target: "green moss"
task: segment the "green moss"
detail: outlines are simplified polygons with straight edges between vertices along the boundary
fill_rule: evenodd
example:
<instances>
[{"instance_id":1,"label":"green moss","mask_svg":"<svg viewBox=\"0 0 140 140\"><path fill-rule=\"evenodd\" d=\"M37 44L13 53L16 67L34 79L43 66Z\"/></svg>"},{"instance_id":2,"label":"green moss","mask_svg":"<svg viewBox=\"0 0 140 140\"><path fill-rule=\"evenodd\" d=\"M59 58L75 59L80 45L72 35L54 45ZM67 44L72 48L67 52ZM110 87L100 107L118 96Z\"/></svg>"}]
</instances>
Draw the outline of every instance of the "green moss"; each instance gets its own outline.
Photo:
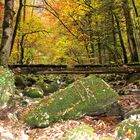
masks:
<instances>
[{"instance_id":1,"label":"green moss","mask_svg":"<svg viewBox=\"0 0 140 140\"><path fill-rule=\"evenodd\" d=\"M63 137L62 140L95 140L94 137L95 133L94 135L94 131L93 128L87 125L81 125L79 126L74 129L69 130L66 135L64 139Z\"/></svg>"},{"instance_id":2,"label":"green moss","mask_svg":"<svg viewBox=\"0 0 140 140\"><path fill-rule=\"evenodd\" d=\"M15 89L14 82L14 74L9 70L2 67L0 67L0 107L7 105L8 101L10 98L10 97L14 92L14 87Z\"/></svg>"},{"instance_id":3,"label":"green moss","mask_svg":"<svg viewBox=\"0 0 140 140\"><path fill-rule=\"evenodd\" d=\"M42 89L39 87L27 87L24 91L23 93L25 97L26 96L33 98L39 98L43 97L43 93L44 94Z\"/></svg>"},{"instance_id":4,"label":"green moss","mask_svg":"<svg viewBox=\"0 0 140 140\"><path fill-rule=\"evenodd\" d=\"M30 124L34 124L34 126L43 127L48 126L50 124L49 119L50 116L49 116L46 111L45 113L41 111L44 109L38 110L40 109L36 110L33 112L32 111L29 117L28 115L28 120L30 120ZM34 117L35 118L32 117L33 115Z\"/></svg>"},{"instance_id":5,"label":"green moss","mask_svg":"<svg viewBox=\"0 0 140 140\"><path fill-rule=\"evenodd\" d=\"M140 140L140 134L138 134L135 138L135 140Z\"/></svg>"},{"instance_id":6,"label":"green moss","mask_svg":"<svg viewBox=\"0 0 140 140\"><path fill-rule=\"evenodd\" d=\"M112 104L117 101L117 99L118 95L102 80L101 79L96 77L97 76L89 76L89 77L79 80L70 85L65 89L60 90L56 92L47 99L43 99L40 103L39 107L34 110L33 110L26 115L24 121L31 126L41 126L40 123L39 119L42 118L42 114L46 114L46 112L49 116L49 118L45 119L47 118L42 119L42 123L45 124L45 122L49 122L50 123L45 126L47 126L61 120L73 119L77 119L81 117L86 114L93 113L98 113L98 110L100 113L104 113L108 107Z\"/></svg>"},{"instance_id":7,"label":"green moss","mask_svg":"<svg viewBox=\"0 0 140 140\"><path fill-rule=\"evenodd\" d=\"M60 88L58 84L54 82L50 84L48 84L48 86L45 91L45 95L47 95L51 93L53 93L59 89ZM43 88L43 87L42 86L42 88Z\"/></svg>"},{"instance_id":8,"label":"green moss","mask_svg":"<svg viewBox=\"0 0 140 140\"><path fill-rule=\"evenodd\" d=\"M138 137L139 139L140 127L140 119L134 120L136 119L128 119L123 121L117 126L119 127L117 127L115 132L116 134L116 139L120 139L121 137L121 139L136 140Z\"/></svg>"},{"instance_id":9,"label":"green moss","mask_svg":"<svg viewBox=\"0 0 140 140\"><path fill-rule=\"evenodd\" d=\"M15 87L14 84L14 75L11 71L0 66L0 85L5 85L13 87Z\"/></svg>"}]
</instances>

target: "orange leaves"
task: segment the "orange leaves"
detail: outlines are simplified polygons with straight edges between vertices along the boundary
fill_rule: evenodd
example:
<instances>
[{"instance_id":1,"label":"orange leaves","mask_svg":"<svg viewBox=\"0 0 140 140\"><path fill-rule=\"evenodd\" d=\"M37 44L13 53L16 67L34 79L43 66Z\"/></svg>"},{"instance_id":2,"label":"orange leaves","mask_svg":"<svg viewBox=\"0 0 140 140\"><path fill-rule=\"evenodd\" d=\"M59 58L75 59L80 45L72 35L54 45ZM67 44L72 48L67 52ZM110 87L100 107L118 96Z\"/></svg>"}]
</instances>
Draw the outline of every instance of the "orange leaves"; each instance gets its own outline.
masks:
<instances>
[{"instance_id":1,"label":"orange leaves","mask_svg":"<svg viewBox=\"0 0 140 140\"><path fill-rule=\"evenodd\" d=\"M3 3L0 2L0 22L1 22L3 17L4 7Z\"/></svg>"},{"instance_id":2,"label":"orange leaves","mask_svg":"<svg viewBox=\"0 0 140 140\"><path fill-rule=\"evenodd\" d=\"M1 1L0 3L0 9L1 11L4 7L4 5Z\"/></svg>"},{"instance_id":3,"label":"orange leaves","mask_svg":"<svg viewBox=\"0 0 140 140\"><path fill-rule=\"evenodd\" d=\"M90 36L86 34L81 34L80 36L79 34L79 39L82 40L86 41L89 40Z\"/></svg>"},{"instance_id":4,"label":"orange leaves","mask_svg":"<svg viewBox=\"0 0 140 140\"><path fill-rule=\"evenodd\" d=\"M128 137L133 137L134 135L131 129L129 129L125 132L125 136Z\"/></svg>"}]
</instances>

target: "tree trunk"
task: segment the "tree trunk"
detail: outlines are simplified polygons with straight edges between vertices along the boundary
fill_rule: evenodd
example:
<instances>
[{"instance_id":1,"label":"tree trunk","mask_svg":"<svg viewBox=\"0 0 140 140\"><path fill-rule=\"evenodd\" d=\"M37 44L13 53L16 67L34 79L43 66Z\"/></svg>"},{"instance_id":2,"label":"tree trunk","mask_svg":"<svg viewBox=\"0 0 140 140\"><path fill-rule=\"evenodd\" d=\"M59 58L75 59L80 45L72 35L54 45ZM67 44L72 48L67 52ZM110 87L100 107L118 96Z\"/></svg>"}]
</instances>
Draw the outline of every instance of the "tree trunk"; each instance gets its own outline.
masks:
<instances>
[{"instance_id":1,"label":"tree trunk","mask_svg":"<svg viewBox=\"0 0 140 140\"><path fill-rule=\"evenodd\" d=\"M138 11L136 7L135 2L134 0L130 0L132 1L132 5L135 13L135 16L138 17L139 16Z\"/></svg>"},{"instance_id":2,"label":"tree trunk","mask_svg":"<svg viewBox=\"0 0 140 140\"><path fill-rule=\"evenodd\" d=\"M118 61L118 59L117 52L118 52L117 49L117 44L116 33L115 29L116 31L115 26L115 20L113 14L112 8L110 8L111 19L112 29L113 45L114 45L114 53L115 63L119 62Z\"/></svg>"},{"instance_id":3,"label":"tree trunk","mask_svg":"<svg viewBox=\"0 0 140 140\"><path fill-rule=\"evenodd\" d=\"M11 47L10 54L12 51L15 39L17 33L18 25L20 21L21 13L23 5L22 4L22 0L19 0L19 6L16 18L16 21L13 33L13 35L11 45Z\"/></svg>"},{"instance_id":4,"label":"tree trunk","mask_svg":"<svg viewBox=\"0 0 140 140\"><path fill-rule=\"evenodd\" d=\"M1 44L2 32L2 25L4 10L3 12L4 8L4 4L0 1L0 42Z\"/></svg>"},{"instance_id":5,"label":"tree trunk","mask_svg":"<svg viewBox=\"0 0 140 140\"><path fill-rule=\"evenodd\" d=\"M87 14L86 12L84 19L85 18L84 20L87 21L84 23L86 23L85 27L86 29L86 33L89 37L88 43L89 41L88 45L90 49L90 62L93 63L94 53L94 41L93 43L94 39L93 35L92 22L92 12L93 12L91 8L88 12L87 10ZM85 4L87 5L91 5L91 0L85 0Z\"/></svg>"},{"instance_id":6,"label":"tree trunk","mask_svg":"<svg viewBox=\"0 0 140 140\"><path fill-rule=\"evenodd\" d=\"M11 48L12 34L12 26L14 13L13 9L14 5L14 0L5 0L4 13L3 29L2 40L1 39L0 55L0 65L4 65L2 66L7 67L8 65L8 61L10 53Z\"/></svg>"},{"instance_id":7,"label":"tree trunk","mask_svg":"<svg viewBox=\"0 0 140 140\"><path fill-rule=\"evenodd\" d=\"M99 64L102 64L102 57L101 46L100 37L98 37L98 54Z\"/></svg>"},{"instance_id":8,"label":"tree trunk","mask_svg":"<svg viewBox=\"0 0 140 140\"><path fill-rule=\"evenodd\" d=\"M87 33L89 37L89 44L91 51L90 52L91 58L94 58L94 46L93 39L93 35L92 24L91 26L92 22L92 14L90 10L86 15L87 21Z\"/></svg>"},{"instance_id":9,"label":"tree trunk","mask_svg":"<svg viewBox=\"0 0 140 140\"><path fill-rule=\"evenodd\" d=\"M26 15L26 5L27 1L25 0L24 0L24 4L23 15L23 20L25 23Z\"/></svg>"},{"instance_id":10,"label":"tree trunk","mask_svg":"<svg viewBox=\"0 0 140 140\"><path fill-rule=\"evenodd\" d=\"M114 15L117 27L119 38L121 46L123 52L121 53L123 53L123 57L125 65L127 63L128 63L127 53L126 50L123 39L122 35L119 21L115 13L112 14Z\"/></svg>"},{"instance_id":11,"label":"tree trunk","mask_svg":"<svg viewBox=\"0 0 140 140\"><path fill-rule=\"evenodd\" d=\"M32 7L31 17L33 17L34 11L34 7ZM33 0L32 4L33 3L34 6L35 4L35 0Z\"/></svg>"},{"instance_id":12,"label":"tree trunk","mask_svg":"<svg viewBox=\"0 0 140 140\"><path fill-rule=\"evenodd\" d=\"M135 18L138 18L139 16L137 8L134 0L130 0L132 1L132 5L134 13L135 16L133 17L135 26L134 30L135 28L134 32L135 30L135 36L138 49L140 50L140 38L139 34L140 36L140 31L138 27L139 25L139 23L135 21Z\"/></svg>"},{"instance_id":13,"label":"tree trunk","mask_svg":"<svg viewBox=\"0 0 140 140\"><path fill-rule=\"evenodd\" d=\"M123 6L124 14L126 22L126 26L127 32L128 41L130 48L129 48L131 56L131 61L134 62L139 62L139 59L137 49L136 41L134 37L133 25L130 13L130 9L128 4L128 0L123 0Z\"/></svg>"},{"instance_id":14,"label":"tree trunk","mask_svg":"<svg viewBox=\"0 0 140 140\"><path fill-rule=\"evenodd\" d=\"M26 34L22 35L20 43L20 50L21 48L20 52L21 50L20 54L20 58L19 63L22 64L23 64L24 56L24 48L23 44L25 35Z\"/></svg>"}]
</instances>

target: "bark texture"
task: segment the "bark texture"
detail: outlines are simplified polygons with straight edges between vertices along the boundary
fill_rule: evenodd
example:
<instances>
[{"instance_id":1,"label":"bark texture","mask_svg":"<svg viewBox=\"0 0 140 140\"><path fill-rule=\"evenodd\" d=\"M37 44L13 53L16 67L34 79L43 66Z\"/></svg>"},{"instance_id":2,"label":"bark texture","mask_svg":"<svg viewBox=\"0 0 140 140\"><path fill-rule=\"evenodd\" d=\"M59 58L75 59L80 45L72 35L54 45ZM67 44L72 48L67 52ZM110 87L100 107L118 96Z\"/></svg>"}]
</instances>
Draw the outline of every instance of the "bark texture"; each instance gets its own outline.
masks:
<instances>
[{"instance_id":1,"label":"bark texture","mask_svg":"<svg viewBox=\"0 0 140 140\"><path fill-rule=\"evenodd\" d=\"M1 39L0 55L0 65L4 65L2 66L6 67L8 66L8 60L10 53L11 46L12 36L12 26L14 13L13 9L14 5L14 0L5 0L5 4L4 9L5 7L4 14L3 28L2 41Z\"/></svg>"},{"instance_id":2,"label":"bark texture","mask_svg":"<svg viewBox=\"0 0 140 140\"><path fill-rule=\"evenodd\" d=\"M136 40L134 36L134 33L132 20L130 12L130 8L128 2L128 0L123 0L123 6L124 14L126 22L126 27L127 33L129 50L131 55L131 62L139 62L139 59L137 49Z\"/></svg>"}]
</instances>

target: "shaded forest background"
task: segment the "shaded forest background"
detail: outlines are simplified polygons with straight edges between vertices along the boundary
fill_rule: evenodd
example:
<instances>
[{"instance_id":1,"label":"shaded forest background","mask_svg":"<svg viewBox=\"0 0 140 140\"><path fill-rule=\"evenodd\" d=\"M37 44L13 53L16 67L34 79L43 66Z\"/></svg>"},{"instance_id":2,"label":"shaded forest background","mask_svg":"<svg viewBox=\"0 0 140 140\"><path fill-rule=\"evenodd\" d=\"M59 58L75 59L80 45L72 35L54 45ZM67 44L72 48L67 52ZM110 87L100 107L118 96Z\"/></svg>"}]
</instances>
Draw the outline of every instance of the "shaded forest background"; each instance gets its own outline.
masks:
<instances>
[{"instance_id":1,"label":"shaded forest background","mask_svg":"<svg viewBox=\"0 0 140 140\"><path fill-rule=\"evenodd\" d=\"M140 19L139 15L140 11L140 2L133 0L107 0L103 1L99 0L10 0L13 5L13 14L11 27L12 31L11 34L12 40L10 44L10 54L8 55L10 64L66 64L70 65L79 64L113 64L132 63L139 62L140 44ZM0 51L2 51L4 47L2 40L4 40L3 33L4 26L2 26L4 19L4 9L7 9L4 6L4 0L0 0L0 37L1 47Z\"/></svg>"}]
</instances>

